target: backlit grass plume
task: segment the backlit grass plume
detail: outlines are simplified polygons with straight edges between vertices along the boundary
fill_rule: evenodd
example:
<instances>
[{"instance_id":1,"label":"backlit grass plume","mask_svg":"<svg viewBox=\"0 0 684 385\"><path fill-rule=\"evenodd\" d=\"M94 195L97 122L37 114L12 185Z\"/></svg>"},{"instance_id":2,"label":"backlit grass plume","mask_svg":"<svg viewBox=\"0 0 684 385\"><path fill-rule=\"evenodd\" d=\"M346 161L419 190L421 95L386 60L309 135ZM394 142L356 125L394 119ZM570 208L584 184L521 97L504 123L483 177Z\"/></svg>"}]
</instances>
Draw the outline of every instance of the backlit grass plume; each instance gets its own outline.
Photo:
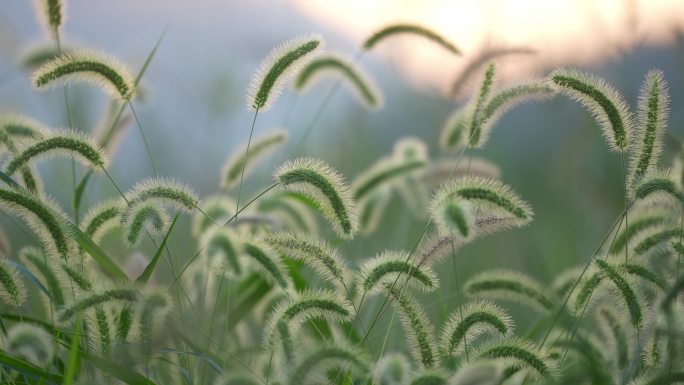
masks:
<instances>
[{"instance_id":1,"label":"backlit grass plume","mask_svg":"<svg viewBox=\"0 0 684 385\"><path fill-rule=\"evenodd\" d=\"M5 114L0 117L0 131L4 132L10 137L14 139L32 139L39 140L49 135L49 129L39 121L22 115L12 114Z\"/></svg>"},{"instance_id":2,"label":"backlit grass plume","mask_svg":"<svg viewBox=\"0 0 684 385\"><path fill-rule=\"evenodd\" d=\"M539 80L528 80L528 81L496 91L488 100L484 105L480 111L480 116L476 123L476 132L471 143L474 147L483 147L486 143L489 137L492 128L505 113L516 106L525 102L546 100L553 96L555 92L552 87Z\"/></svg>"},{"instance_id":3,"label":"backlit grass plume","mask_svg":"<svg viewBox=\"0 0 684 385\"><path fill-rule=\"evenodd\" d=\"M306 290L291 295L290 297L282 301L270 314L264 327L265 333L265 341L268 347L274 343L275 333L281 333L279 330L279 324L283 321L290 333L296 333L303 322L319 318L323 318L329 321L349 321L354 314L353 307L349 301L342 298L334 292L325 290Z\"/></svg>"},{"instance_id":4,"label":"backlit grass plume","mask_svg":"<svg viewBox=\"0 0 684 385\"><path fill-rule=\"evenodd\" d=\"M280 93L285 83L295 76L299 70L323 50L324 41L320 35L312 35L287 41L274 49L263 59L257 71L253 76L246 94L246 104L248 108L257 111L266 111L270 109Z\"/></svg>"},{"instance_id":5,"label":"backlit grass plume","mask_svg":"<svg viewBox=\"0 0 684 385\"><path fill-rule=\"evenodd\" d=\"M67 225L66 215L61 210L51 199L43 197L38 197L28 192L14 189L0 189L0 202L2 202L1 209L20 216L35 233L48 253L58 255L68 259L74 246L70 231Z\"/></svg>"},{"instance_id":6,"label":"backlit grass plume","mask_svg":"<svg viewBox=\"0 0 684 385\"><path fill-rule=\"evenodd\" d=\"M208 260L212 268L218 268L221 272L230 271L237 275L241 274L242 270L242 265L240 262L240 255L241 245L236 235L230 230L223 228L213 228L204 232L200 238L200 244L202 248L201 254Z\"/></svg>"},{"instance_id":7,"label":"backlit grass plume","mask_svg":"<svg viewBox=\"0 0 684 385\"><path fill-rule=\"evenodd\" d=\"M674 178L668 171L662 170L654 170L649 172L645 175L636 183L634 193L634 199L644 204L657 204L680 205L684 204L684 193L679 185L675 182Z\"/></svg>"},{"instance_id":8,"label":"backlit grass plume","mask_svg":"<svg viewBox=\"0 0 684 385\"><path fill-rule=\"evenodd\" d=\"M441 46L450 52L456 55L460 55L460 50L452 43L437 33L421 25L400 23L387 26L377 31L364 41L363 46L364 50L371 50L380 42L397 35L405 34L421 36Z\"/></svg>"},{"instance_id":9,"label":"backlit grass plume","mask_svg":"<svg viewBox=\"0 0 684 385\"><path fill-rule=\"evenodd\" d=\"M594 261L600 271L604 274L606 278L612 282L616 291L617 295L624 303L629 312L631 324L635 327L640 327L643 317L642 312L643 314L642 306L636 293L629 281L622 275L620 271L616 269L607 262L601 259L595 259Z\"/></svg>"},{"instance_id":10,"label":"backlit grass plume","mask_svg":"<svg viewBox=\"0 0 684 385\"><path fill-rule=\"evenodd\" d=\"M525 226L533 219L533 212L529 205L520 198L507 186L500 181L471 176L465 176L445 184L436 192L432 202L433 210L442 207L447 204L449 199L456 199L470 203L474 209L470 212L477 214L474 219L475 231L485 234L509 228ZM433 211L434 215L440 214Z\"/></svg>"},{"instance_id":11,"label":"backlit grass plume","mask_svg":"<svg viewBox=\"0 0 684 385\"><path fill-rule=\"evenodd\" d=\"M246 155L246 144L239 146L237 151L230 155L222 168L221 187L227 189L233 188L240 183L243 166L244 162L244 175L247 176L253 171L260 161L265 159L277 148L283 144L287 139L287 132L283 129L276 129L253 139L249 149L249 153Z\"/></svg>"},{"instance_id":12,"label":"backlit grass plume","mask_svg":"<svg viewBox=\"0 0 684 385\"><path fill-rule=\"evenodd\" d=\"M621 95L603 79L572 69L557 69L548 76L549 81L560 89L562 93L585 106L598 122L604 137L607 141L611 150L616 151L626 151L632 139L631 135L633 131L631 114L626 103Z\"/></svg>"},{"instance_id":13,"label":"backlit grass plume","mask_svg":"<svg viewBox=\"0 0 684 385\"><path fill-rule=\"evenodd\" d=\"M545 378L549 379L555 376L557 370L553 362L547 354L541 350L531 341L517 338L508 338L490 342L477 349L474 355L476 357L491 359L503 362L505 365L514 367L524 371L532 378Z\"/></svg>"},{"instance_id":14,"label":"backlit grass plume","mask_svg":"<svg viewBox=\"0 0 684 385\"><path fill-rule=\"evenodd\" d=\"M97 292L83 296L64 306L59 312L56 319L60 322L66 322L70 320L78 313L92 308L96 306L112 302L118 301L131 303L139 300L140 296L137 290L125 288L118 288L114 289L108 289L103 291Z\"/></svg>"},{"instance_id":15,"label":"backlit grass plume","mask_svg":"<svg viewBox=\"0 0 684 385\"><path fill-rule=\"evenodd\" d=\"M39 326L26 323L21 323L13 326L7 331L6 340L3 347L6 351L17 357L23 357L31 363L42 367L49 364L52 360L55 352L55 344L52 337L49 333Z\"/></svg>"},{"instance_id":16,"label":"backlit grass plume","mask_svg":"<svg viewBox=\"0 0 684 385\"><path fill-rule=\"evenodd\" d=\"M442 329L440 341L440 348L441 352L444 356L461 355L466 350L466 346L471 346L474 341L483 335L506 336L512 333L514 327L512 319L504 309L490 302L484 301L478 301L469 303L454 311Z\"/></svg>"},{"instance_id":17,"label":"backlit grass plume","mask_svg":"<svg viewBox=\"0 0 684 385\"><path fill-rule=\"evenodd\" d=\"M30 162L55 156L70 156L79 161L85 166L97 170L106 166L108 161L106 155L99 146L87 136L76 131L65 130L63 131L58 131L41 140L35 142L24 149L12 159L6 168L7 174L11 175Z\"/></svg>"},{"instance_id":18,"label":"backlit grass plume","mask_svg":"<svg viewBox=\"0 0 684 385\"><path fill-rule=\"evenodd\" d=\"M121 216L125 209L125 202L120 198L115 198L100 203L89 210L83 219L81 227L85 234L89 236L94 242L99 242L106 233L118 226L121 222Z\"/></svg>"},{"instance_id":19,"label":"backlit grass plume","mask_svg":"<svg viewBox=\"0 0 684 385\"><path fill-rule=\"evenodd\" d=\"M66 6L66 0L34 0L34 5L37 15L43 26L49 33L55 39L59 38L59 34L60 30L63 25L66 18L66 14L65 10Z\"/></svg>"},{"instance_id":20,"label":"backlit grass plume","mask_svg":"<svg viewBox=\"0 0 684 385\"><path fill-rule=\"evenodd\" d=\"M199 199L195 191L185 184L169 178L156 177L145 179L135 184L131 190L125 194L129 208L141 203L150 201L170 205L178 209L190 212L197 207Z\"/></svg>"},{"instance_id":21,"label":"backlit grass plume","mask_svg":"<svg viewBox=\"0 0 684 385\"><path fill-rule=\"evenodd\" d=\"M639 98L638 115L632 155L630 160L629 175L630 185L632 185L657 166L663 143L663 138L666 129L669 106L669 93L661 71L654 70L647 73Z\"/></svg>"},{"instance_id":22,"label":"backlit grass plume","mask_svg":"<svg viewBox=\"0 0 684 385\"><path fill-rule=\"evenodd\" d=\"M467 295L475 297L484 297L498 299L506 299L525 304L543 312L551 312L554 308L554 298L550 296L549 290L539 283L531 278L521 273L512 271L502 270L494 270L479 274L467 281L464 286L464 291Z\"/></svg>"},{"instance_id":23,"label":"backlit grass plume","mask_svg":"<svg viewBox=\"0 0 684 385\"><path fill-rule=\"evenodd\" d=\"M332 369L336 367L348 367L354 373L358 373L362 375L369 371L369 366L363 355L356 350L339 345L331 345L316 349L303 355L299 363L293 370L289 378L289 384L291 385L312 383L316 380L325 380L326 369Z\"/></svg>"},{"instance_id":24,"label":"backlit grass plume","mask_svg":"<svg viewBox=\"0 0 684 385\"><path fill-rule=\"evenodd\" d=\"M0 300L7 305L20 307L25 302L27 295L27 291L23 280L18 270L15 265L5 258L0 258Z\"/></svg>"},{"instance_id":25,"label":"backlit grass plume","mask_svg":"<svg viewBox=\"0 0 684 385\"><path fill-rule=\"evenodd\" d=\"M42 283L48 290L49 296L52 302L58 306L63 305L65 301L65 295L63 291L63 286L56 268L58 267L53 258L48 258L41 249L30 247L26 247L19 251L20 259L29 269L34 275L43 279Z\"/></svg>"},{"instance_id":26,"label":"backlit grass plume","mask_svg":"<svg viewBox=\"0 0 684 385\"><path fill-rule=\"evenodd\" d=\"M128 69L117 60L103 53L89 50L80 50L63 54L39 67L33 74L32 83L38 90L45 90L59 85L86 82L101 88L115 98L130 100L134 93L135 89L133 78Z\"/></svg>"},{"instance_id":27,"label":"backlit grass plume","mask_svg":"<svg viewBox=\"0 0 684 385\"><path fill-rule=\"evenodd\" d=\"M299 158L292 161L288 161L278 168L275 174L275 179L287 190L301 193L314 201L323 215L329 222L337 234L343 238L350 239L354 237L358 227L355 205L352 200L350 190L339 173L322 161L309 158Z\"/></svg>"},{"instance_id":28,"label":"backlit grass plume","mask_svg":"<svg viewBox=\"0 0 684 385\"><path fill-rule=\"evenodd\" d=\"M434 328L428 318L419 302L410 294L400 290L400 287L386 284L385 288L392 297L401 317L402 324L408 337L409 348L412 356L418 365L423 368L429 368L434 367L437 363L437 357L434 348Z\"/></svg>"},{"instance_id":29,"label":"backlit grass plume","mask_svg":"<svg viewBox=\"0 0 684 385\"><path fill-rule=\"evenodd\" d=\"M377 109L381 108L383 103L382 96L378 88L368 75L364 74L355 64L343 57L338 55L327 55L313 60L300 71L294 83L295 89L301 91L311 87L317 78L327 73L339 73L341 76L358 97L361 102L369 108L373 109Z\"/></svg>"},{"instance_id":30,"label":"backlit grass plume","mask_svg":"<svg viewBox=\"0 0 684 385\"><path fill-rule=\"evenodd\" d=\"M452 234L457 235L464 239L468 239L472 234L474 230L474 215L472 205L468 202L452 195L448 195L442 198L438 195L439 200L435 199L430 209L432 219L437 226L440 232L447 234Z\"/></svg>"},{"instance_id":31,"label":"backlit grass plume","mask_svg":"<svg viewBox=\"0 0 684 385\"><path fill-rule=\"evenodd\" d=\"M657 208L648 208L632 213L630 211L629 223L618 231L610 249L610 254L615 255L624 250L626 245L630 244L640 232L661 225L666 222L667 214L665 210Z\"/></svg>"},{"instance_id":32,"label":"backlit grass plume","mask_svg":"<svg viewBox=\"0 0 684 385\"><path fill-rule=\"evenodd\" d=\"M411 259L408 252L400 251L385 251L368 261L362 265L358 274L358 290L370 294L378 293L385 290L385 285L391 285L399 279L410 287L421 289L427 292L433 291L439 287L439 281L434 271L428 266L419 266Z\"/></svg>"},{"instance_id":33,"label":"backlit grass plume","mask_svg":"<svg viewBox=\"0 0 684 385\"><path fill-rule=\"evenodd\" d=\"M252 264L260 273L263 278L284 290L290 287L290 280L281 259L261 242L248 241L243 243L242 248L244 254L253 262Z\"/></svg>"},{"instance_id":34,"label":"backlit grass plume","mask_svg":"<svg viewBox=\"0 0 684 385\"><path fill-rule=\"evenodd\" d=\"M123 236L130 246L134 246L138 244L143 232L148 232L155 235L161 234L168 225L170 221L168 214L157 204L153 202L142 202L129 207L122 219L122 223L125 235Z\"/></svg>"},{"instance_id":35,"label":"backlit grass plume","mask_svg":"<svg viewBox=\"0 0 684 385\"><path fill-rule=\"evenodd\" d=\"M288 232L278 231L264 235L262 240L282 255L302 261L309 266L327 281L335 285L339 284L344 285L345 267L342 257L339 251L322 239L300 232Z\"/></svg>"},{"instance_id":36,"label":"backlit grass plume","mask_svg":"<svg viewBox=\"0 0 684 385\"><path fill-rule=\"evenodd\" d=\"M468 129L468 134L466 141L469 145L475 148L479 147L481 143L482 133L481 127L482 125L482 112L489 97L495 85L496 66L492 63L491 63L485 72L483 81L477 94L471 102L471 106L465 107L470 109L469 114L469 120L466 124Z\"/></svg>"}]
</instances>

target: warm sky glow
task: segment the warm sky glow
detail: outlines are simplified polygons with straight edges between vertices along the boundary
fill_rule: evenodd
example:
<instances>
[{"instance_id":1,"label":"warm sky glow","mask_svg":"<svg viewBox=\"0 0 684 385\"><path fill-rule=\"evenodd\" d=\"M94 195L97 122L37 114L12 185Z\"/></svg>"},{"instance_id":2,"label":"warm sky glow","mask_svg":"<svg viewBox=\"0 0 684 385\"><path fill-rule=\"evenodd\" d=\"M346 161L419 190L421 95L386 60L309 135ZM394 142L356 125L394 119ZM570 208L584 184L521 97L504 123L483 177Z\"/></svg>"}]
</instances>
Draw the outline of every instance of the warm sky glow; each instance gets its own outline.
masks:
<instances>
[{"instance_id":1,"label":"warm sky glow","mask_svg":"<svg viewBox=\"0 0 684 385\"><path fill-rule=\"evenodd\" d=\"M448 37L461 48L465 55L463 59L454 58L430 44L418 44L412 39L400 39L384 45L380 51L395 61L413 83L444 91L448 82L443 79L453 79L464 65L485 46L527 46L538 51L538 55L510 57L502 62L502 73L520 75L559 65L583 65L616 56L639 43L663 43L673 39L675 30L684 26L684 0L493 0L372 0L319 1L297 0L303 10L312 16L329 24L351 38L360 41L377 29L389 23L398 21L423 24Z\"/></svg>"}]
</instances>

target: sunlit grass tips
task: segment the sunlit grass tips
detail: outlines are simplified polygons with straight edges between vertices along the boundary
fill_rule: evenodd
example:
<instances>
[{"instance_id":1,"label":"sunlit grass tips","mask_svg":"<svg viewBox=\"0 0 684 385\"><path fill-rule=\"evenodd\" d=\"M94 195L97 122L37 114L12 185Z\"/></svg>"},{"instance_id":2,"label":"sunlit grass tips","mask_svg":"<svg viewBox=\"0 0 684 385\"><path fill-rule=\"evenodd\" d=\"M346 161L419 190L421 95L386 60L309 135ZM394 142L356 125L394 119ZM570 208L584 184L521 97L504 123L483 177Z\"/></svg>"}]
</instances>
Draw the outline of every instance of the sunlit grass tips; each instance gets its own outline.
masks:
<instances>
[{"instance_id":1,"label":"sunlit grass tips","mask_svg":"<svg viewBox=\"0 0 684 385\"><path fill-rule=\"evenodd\" d=\"M453 54L460 55L460 50L452 43L437 33L425 27L418 25L401 23L387 26L377 31L364 41L363 46L364 50L370 50L376 46L380 42L385 40L390 37L402 34L407 34L421 36L441 46Z\"/></svg>"}]
</instances>

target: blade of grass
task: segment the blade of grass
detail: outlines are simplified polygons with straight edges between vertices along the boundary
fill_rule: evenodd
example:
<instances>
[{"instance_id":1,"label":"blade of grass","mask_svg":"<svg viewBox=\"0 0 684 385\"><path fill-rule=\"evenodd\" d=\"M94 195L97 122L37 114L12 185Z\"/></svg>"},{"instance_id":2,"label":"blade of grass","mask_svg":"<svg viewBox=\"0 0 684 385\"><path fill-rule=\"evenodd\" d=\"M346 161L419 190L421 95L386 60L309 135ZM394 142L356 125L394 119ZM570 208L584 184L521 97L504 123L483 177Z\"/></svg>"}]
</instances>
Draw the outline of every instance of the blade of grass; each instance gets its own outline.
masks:
<instances>
[{"instance_id":1,"label":"blade of grass","mask_svg":"<svg viewBox=\"0 0 684 385\"><path fill-rule=\"evenodd\" d=\"M144 285L149 279L154 271L159 260L163 253L165 247L171 234L178 219L180 214L177 213L174 218L170 226L168 231L163 239L156 252L154 256L143 272L136 280L136 282Z\"/></svg>"}]
</instances>

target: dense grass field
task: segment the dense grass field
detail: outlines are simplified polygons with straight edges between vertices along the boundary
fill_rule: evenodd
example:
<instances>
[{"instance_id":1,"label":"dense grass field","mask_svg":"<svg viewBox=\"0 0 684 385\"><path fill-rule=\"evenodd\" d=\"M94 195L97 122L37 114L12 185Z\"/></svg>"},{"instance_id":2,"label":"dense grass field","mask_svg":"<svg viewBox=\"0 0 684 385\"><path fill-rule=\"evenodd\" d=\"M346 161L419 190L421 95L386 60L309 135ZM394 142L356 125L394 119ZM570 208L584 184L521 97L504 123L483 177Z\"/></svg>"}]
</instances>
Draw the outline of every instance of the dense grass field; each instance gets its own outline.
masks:
<instances>
[{"instance_id":1,"label":"dense grass field","mask_svg":"<svg viewBox=\"0 0 684 385\"><path fill-rule=\"evenodd\" d=\"M163 32L138 66L129 65L98 48L85 48L63 38L68 9L61 0L37 0L35 15L44 28L44 44L28 46L13 61L34 92L63 112L66 128L51 127L29 115L9 111L0 115L0 224L0 379L6 384L381 384L385 385L604 384L684 384L684 146L670 129L671 94L667 73L655 68L632 80L639 97L630 97L604 79L581 68L558 68L538 77L502 82L497 63L512 53L505 50L485 52L454 82L453 95L445 100L405 100L389 94L362 61L393 39L410 38L412 43L446 51L456 59L468 55L430 26L407 23L381 26L351 53L328 47L323 35L283 36L282 43L264 52L246 90L230 90L243 96L250 124L239 128L246 141L223 153L224 167L197 167L191 174L212 175L213 187L189 185L173 164L201 164L213 154L185 152L159 157L156 151L166 144L150 134L147 116L137 112L148 108L156 86L145 78L167 36ZM517 135L517 159L487 152L510 112L530 105L559 107L554 115L586 128L556 154L560 160L543 159L536 138ZM340 124L324 112L342 95L354 95L354 113L341 117L346 133L310 140L320 126ZM556 173L548 179L530 176L562 162L590 164L595 175L585 178ZM379 111L396 118L397 132L421 131L397 137L364 131ZM596 215L584 220L571 211L587 212L587 196L598 196L607 221ZM403 119L407 110L436 105L417 129ZM98 110L81 95L84 88L107 98L105 110ZM114 170L119 157L133 157L142 163L134 170ZM478 85L463 103L451 101L468 81ZM263 124L267 115L285 112L281 129ZM305 97L322 81L332 85L316 99ZM120 179L142 169L147 175L131 185ZM536 168L522 169L524 155L539 157ZM93 128L78 127L94 115L101 122ZM191 136L164 138L181 145ZM544 226L530 231L537 216ZM597 181L591 188L576 182ZM308 110L297 104L315 102Z\"/></svg>"}]
</instances>

